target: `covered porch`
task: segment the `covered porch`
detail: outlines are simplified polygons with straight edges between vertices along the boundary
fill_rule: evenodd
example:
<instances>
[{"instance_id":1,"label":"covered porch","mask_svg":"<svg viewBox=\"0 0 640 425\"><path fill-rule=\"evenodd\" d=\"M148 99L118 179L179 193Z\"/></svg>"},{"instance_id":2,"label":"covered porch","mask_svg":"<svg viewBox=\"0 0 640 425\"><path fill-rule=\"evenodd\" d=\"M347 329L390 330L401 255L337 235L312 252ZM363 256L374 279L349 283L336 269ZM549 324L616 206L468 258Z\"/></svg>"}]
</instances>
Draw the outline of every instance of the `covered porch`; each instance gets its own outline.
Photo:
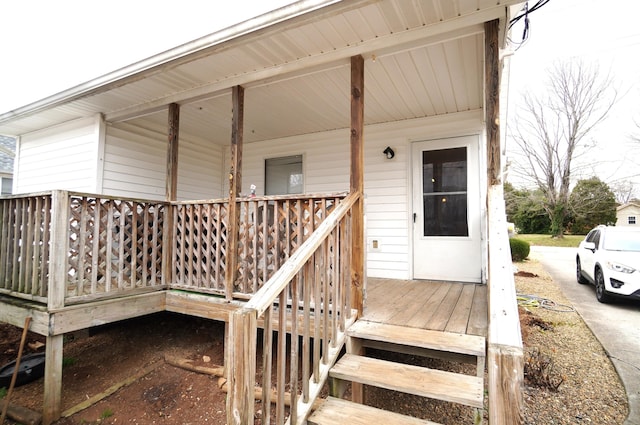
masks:
<instances>
[{"instance_id":1,"label":"covered porch","mask_svg":"<svg viewBox=\"0 0 640 425\"><path fill-rule=\"evenodd\" d=\"M195 42L186 55L181 48L21 110L0 116L0 127L21 134L21 171L16 182L23 194L1 199L0 285L1 301L0 320L21 326L27 316L33 319L31 330L47 336L44 414L47 425L59 416L64 333L165 309L227 322L225 366L228 380L227 423L254 423L254 387L275 388L275 402L263 402L275 424L306 422L325 383L352 380L353 400L362 402L361 378L349 376L338 358L378 366L361 357L379 342L398 350L476 358L478 376L488 364L489 417L492 424L520 424L522 354L501 190L499 111L501 64L499 49L504 43L512 0L500 5L488 0L419 2L354 0L341 2L303 2ZM413 256L416 216L424 202L420 178L411 178L411 145L472 133L474 155L467 180L475 183L474 197L462 198L477 238L464 230L479 263L474 276L488 286L455 284L428 294L414 293L421 285L389 293L374 281L367 287L367 277L410 277L421 255ZM305 157L303 194L266 196L265 160L300 153ZM451 394L468 385L461 402L481 409L485 383L475 378L447 377ZM428 384L406 389L427 396L449 397L425 391ZM264 328L263 355L258 357L258 328ZM40 173L43 160L53 164L49 173ZM246 190L255 182L260 189L255 197ZM379 153L394 144L395 155ZM336 383L334 395L339 396L344 384ZM79 189L84 180L91 182L90 189ZM391 296L376 303L376 293ZM51 158L51 145L62 158ZM445 333L446 344L436 346Z\"/></svg>"}]
</instances>

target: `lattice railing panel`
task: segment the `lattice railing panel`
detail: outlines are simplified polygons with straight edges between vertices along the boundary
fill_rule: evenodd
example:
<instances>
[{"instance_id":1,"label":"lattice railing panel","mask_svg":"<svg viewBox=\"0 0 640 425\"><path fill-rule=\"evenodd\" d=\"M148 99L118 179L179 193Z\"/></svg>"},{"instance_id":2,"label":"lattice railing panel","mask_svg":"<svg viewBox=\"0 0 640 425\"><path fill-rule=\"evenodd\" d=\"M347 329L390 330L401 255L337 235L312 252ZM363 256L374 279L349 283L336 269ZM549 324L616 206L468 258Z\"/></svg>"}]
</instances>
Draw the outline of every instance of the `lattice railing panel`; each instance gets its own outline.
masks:
<instances>
[{"instance_id":1,"label":"lattice railing panel","mask_svg":"<svg viewBox=\"0 0 640 425\"><path fill-rule=\"evenodd\" d=\"M337 195L333 197L265 197L240 200L240 225L238 249L238 268L234 289L235 295L251 294L256 292L306 240L335 207L343 196Z\"/></svg>"},{"instance_id":2,"label":"lattice railing panel","mask_svg":"<svg viewBox=\"0 0 640 425\"><path fill-rule=\"evenodd\" d=\"M81 195L71 195L69 213L69 245L67 297L97 297L117 292L138 290L162 285L162 257L163 229L165 209L164 204L149 201L127 200Z\"/></svg>"},{"instance_id":3,"label":"lattice railing panel","mask_svg":"<svg viewBox=\"0 0 640 425\"><path fill-rule=\"evenodd\" d=\"M173 285L195 288L208 292L223 293L225 286L225 276L228 205L221 202L208 202L199 204L181 203L173 206L174 218L174 244L173 248L174 252L172 270L174 274L172 281Z\"/></svg>"}]
</instances>

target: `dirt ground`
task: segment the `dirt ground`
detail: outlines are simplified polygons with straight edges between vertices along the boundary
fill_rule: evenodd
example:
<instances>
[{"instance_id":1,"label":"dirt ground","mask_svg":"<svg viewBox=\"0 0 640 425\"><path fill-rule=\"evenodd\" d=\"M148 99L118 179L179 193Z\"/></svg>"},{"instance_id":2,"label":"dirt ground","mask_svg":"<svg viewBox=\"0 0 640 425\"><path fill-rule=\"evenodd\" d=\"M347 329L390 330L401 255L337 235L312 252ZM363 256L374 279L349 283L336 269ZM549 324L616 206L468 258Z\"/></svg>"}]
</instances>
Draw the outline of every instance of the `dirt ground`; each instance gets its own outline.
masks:
<instances>
[{"instance_id":1,"label":"dirt ground","mask_svg":"<svg viewBox=\"0 0 640 425\"><path fill-rule=\"evenodd\" d=\"M160 313L65 336L63 363L63 412L135 375L139 378L103 400L80 412L55 422L59 425L136 423L141 424L207 424L222 425L226 423L225 408L226 393L218 388L216 377L187 371L165 363L165 356L192 359L194 365L213 367L223 364L223 347L224 323L169 313ZM14 389L11 401L37 411L41 410L43 395L43 379ZM4 364L15 357L20 339L20 329L3 325L0 329L0 363ZM28 342L45 341L41 336L29 334ZM25 354L34 351L25 347Z\"/></svg>"},{"instance_id":2,"label":"dirt ground","mask_svg":"<svg viewBox=\"0 0 640 425\"><path fill-rule=\"evenodd\" d=\"M172 366L165 361L166 357L190 359L194 365L214 367L223 363L223 323L169 313L160 313L65 336L63 379L63 411L70 409L119 383L133 381L104 399L77 413L57 421L56 425L101 424L206 424L221 425L226 423L225 406L226 394L217 387L218 377L188 371ZM525 382L525 425L570 424L622 424L627 414L626 395L612 365L600 345L576 313L529 306L521 310L526 362L533 366L548 357L553 365L543 373L542 383L534 382L529 375ZM390 391L367 388L367 403L445 424L471 423L472 409L405 395ZM548 298L559 304L568 304L559 289L534 260L518 264L520 275L515 277L519 292ZM12 402L39 411L42 404L43 379L14 389ZM15 359L22 330L0 324L0 365ZM33 343L44 342L44 338L29 333L25 353L44 351ZM424 363L423 359L407 358L407 362ZM560 382L557 391L544 384L556 384Z\"/></svg>"}]
</instances>

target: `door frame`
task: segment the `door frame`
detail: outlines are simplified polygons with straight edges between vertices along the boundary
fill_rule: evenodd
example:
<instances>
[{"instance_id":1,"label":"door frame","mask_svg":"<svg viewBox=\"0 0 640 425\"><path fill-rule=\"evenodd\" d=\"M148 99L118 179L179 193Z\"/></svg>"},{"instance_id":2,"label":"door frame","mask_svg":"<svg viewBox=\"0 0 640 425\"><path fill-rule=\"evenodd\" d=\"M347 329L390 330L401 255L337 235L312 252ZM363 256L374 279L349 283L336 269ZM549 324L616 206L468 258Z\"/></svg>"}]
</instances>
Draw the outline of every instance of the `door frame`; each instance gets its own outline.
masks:
<instances>
[{"instance_id":1,"label":"door frame","mask_svg":"<svg viewBox=\"0 0 640 425\"><path fill-rule=\"evenodd\" d=\"M482 170L486 170L487 165L486 152L486 137L485 133L480 131L476 132L472 132L460 134L444 134L438 137L418 138L414 138L408 141L409 154L407 162L408 168L409 193L407 195L409 199L408 224L409 224L409 245L410 278L420 280L421 278L416 278L415 254L416 249L413 216L416 207L415 203L414 194L415 185L421 183L414 180L414 165L415 161L414 152L414 145L417 143L445 141L449 139L455 139L467 137L472 137L477 138L478 196L476 207L479 208L480 214L479 221L479 232L481 252L481 274L479 283L486 284L487 280L488 248L488 242L486 238L487 230L487 207L486 203L487 195L487 174ZM437 147L433 149L441 149Z\"/></svg>"}]
</instances>

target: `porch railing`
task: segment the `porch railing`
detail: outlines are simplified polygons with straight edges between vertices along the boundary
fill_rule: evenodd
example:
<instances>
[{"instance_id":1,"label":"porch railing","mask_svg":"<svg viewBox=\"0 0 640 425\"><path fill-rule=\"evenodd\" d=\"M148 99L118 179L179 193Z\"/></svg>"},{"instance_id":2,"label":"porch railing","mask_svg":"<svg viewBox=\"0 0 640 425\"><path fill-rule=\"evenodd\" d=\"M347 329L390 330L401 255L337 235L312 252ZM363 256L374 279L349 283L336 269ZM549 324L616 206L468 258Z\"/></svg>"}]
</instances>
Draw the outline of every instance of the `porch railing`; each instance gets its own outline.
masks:
<instances>
[{"instance_id":1,"label":"porch railing","mask_svg":"<svg viewBox=\"0 0 640 425\"><path fill-rule=\"evenodd\" d=\"M163 288L162 265L165 203L161 202L74 193L69 193L68 259L66 297L67 302L71 302L101 297L112 294L129 293Z\"/></svg>"},{"instance_id":2,"label":"porch railing","mask_svg":"<svg viewBox=\"0 0 640 425\"><path fill-rule=\"evenodd\" d=\"M510 251L502 186L490 186L488 195L489 235L488 311L489 315L488 332L488 362L489 422L493 424L523 424L523 369L524 365L522 340Z\"/></svg>"},{"instance_id":3,"label":"porch railing","mask_svg":"<svg viewBox=\"0 0 640 425\"><path fill-rule=\"evenodd\" d=\"M227 291L225 279L228 238L228 200L171 203L60 191L19 195L0 198L0 292L45 303L55 285L55 306L172 287L224 295ZM237 276L231 291L235 298L246 299L259 290L329 215L345 194L238 198L240 216ZM168 212L173 214L173 227L169 229Z\"/></svg>"},{"instance_id":4,"label":"porch railing","mask_svg":"<svg viewBox=\"0 0 640 425\"><path fill-rule=\"evenodd\" d=\"M51 210L52 198L51 193L40 193L27 196L11 196L0 199L0 292L15 294L20 297L45 302L48 293L49 265L49 247L51 235Z\"/></svg>"},{"instance_id":5,"label":"porch railing","mask_svg":"<svg viewBox=\"0 0 640 425\"><path fill-rule=\"evenodd\" d=\"M336 206L332 212L305 241L256 293L245 306L230 316L229 335L230 344L227 349L229 395L227 399L227 424L254 424L255 382L260 382L262 390L262 424L303 423L328 376L329 369L335 361L345 341L345 330L356 317L356 311L351 310L350 291L350 257L352 208L359 194L352 194ZM257 332L259 321L264 329L260 360L257 353ZM277 342L273 341L273 332L277 330ZM287 344L287 333L291 337Z\"/></svg>"},{"instance_id":6,"label":"porch railing","mask_svg":"<svg viewBox=\"0 0 640 425\"><path fill-rule=\"evenodd\" d=\"M162 288L161 263L163 248L165 203L57 191L44 193L0 198L0 292L45 303L51 297L69 303Z\"/></svg>"},{"instance_id":7,"label":"porch railing","mask_svg":"<svg viewBox=\"0 0 640 425\"><path fill-rule=\"evenodd\" d=\"M236 279L231 290L234 298L247 298L259 290L314 231L346 194L314 195L243 198L238 200L240 213L238 242ZM171 268L173 276L169 277L172 287L181 288L224 295L226 291L225 272L227 257L229 219L228 214L228 200L212 200L196 202L175 202L172 206L174 217L173 236L173 264Z\"/></svg>"}]
</instances>

